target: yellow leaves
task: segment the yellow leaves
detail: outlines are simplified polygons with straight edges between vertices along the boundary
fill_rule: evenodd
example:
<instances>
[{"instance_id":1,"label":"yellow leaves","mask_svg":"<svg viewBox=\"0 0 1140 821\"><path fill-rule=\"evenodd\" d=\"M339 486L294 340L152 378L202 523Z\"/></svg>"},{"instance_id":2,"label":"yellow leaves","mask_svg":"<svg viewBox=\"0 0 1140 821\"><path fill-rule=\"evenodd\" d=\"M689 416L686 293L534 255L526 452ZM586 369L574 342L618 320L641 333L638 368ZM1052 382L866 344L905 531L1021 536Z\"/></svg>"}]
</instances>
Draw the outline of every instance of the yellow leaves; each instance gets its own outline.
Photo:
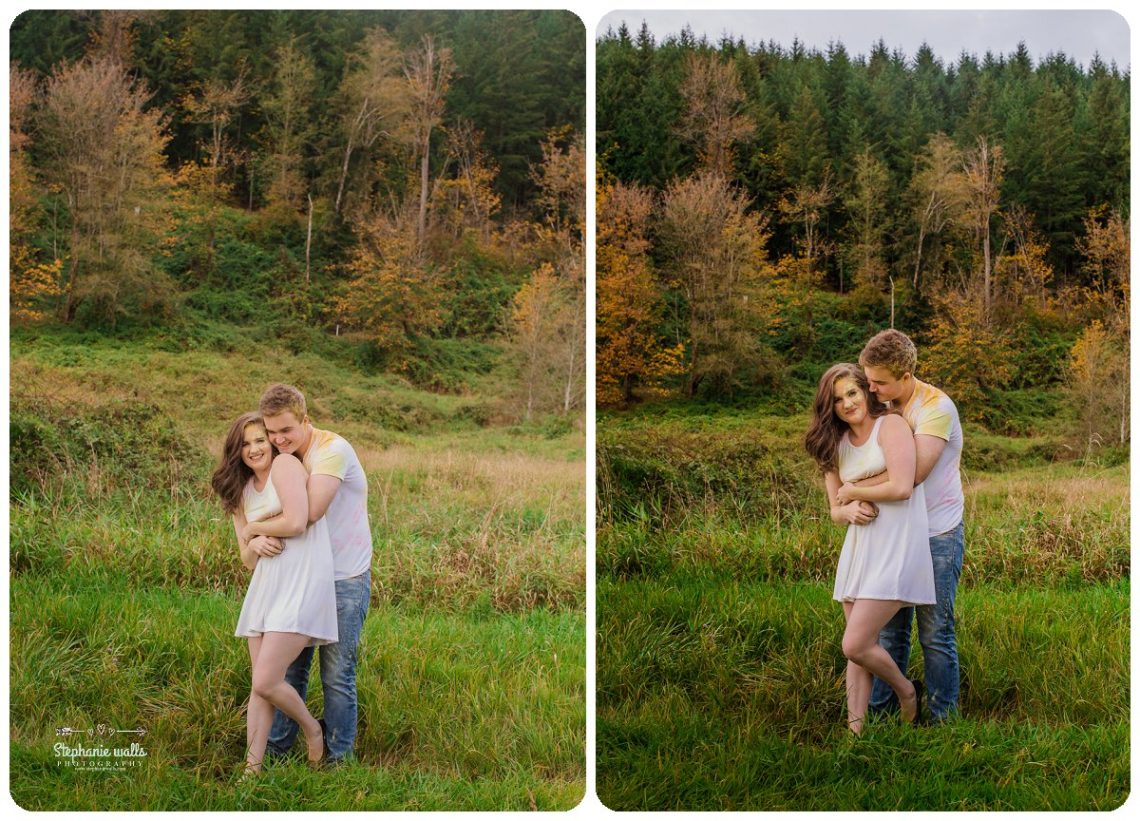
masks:
<instances>
[{"instance_id":1,"label":"yellow leaves","mask_svg":"<svg viewBox=\"0 0 1140 821\"><path fill-rule=\"evenodd\" d=\"M550 130L541 145L543 158L539 166L531 170L531 177L540 189L539 202L544 212L546 222L557 233L565 233L574 241L580 241L585 231L585 210L586 157L584 135L576 134L569 125Z\"/></svg>"},{"instance_id":2,"label":"yellow leaves","mask_svg":"<svg viewBox=\"0 0 1140 821\"><path fill-rule=\"evenodd\" d=\"M655 331L662 311L661 292L649 264L647 230L653 207L653 193L639 186L604 181L599 184L597 207L598 218L596 308L596 369L597 401L606 406L631 400L635 386L644 394L661 394L665 378L682 373L684 368L684 346L680 343L668 348Z\"/></svg>"},{"instance_id":3,"label":"yellow leaves","mask_svg":"<svg viewBox=\"0 0 1140 821\"><path fill-rule=\"evenodd\" d=\"M402 222L375 217L357 227L359 243L347 267L353 278L335 302L337 317L352 331L360 331L379 346L396 364L410 351L414 337L432 332L440 322L438 279L435 269L419 255L413 229Z\"/></svg>"},{"instance_id":4,"label":"yellow leaves","mask_svg":"<svg viewBox=\"0 0 1140 821\"><path fill-rule=\"evenodd\" d=\"M580 404L583 384L585 348L585 308L584 291L574 271L559 271L549 262L540 265L513 298L507 332L507 340L519 369L518 390L524 418L529 420L535 412L559 410L564 414Z\"/></svg>"},{"instance_id":5,"label":"yellow leaves","mask_svg":"<svg viewBox=\"0 0 1140 821\"><path fill-rule=\"evenodd\" d=\"M1005 383L1010 378L1012 353L1005 335L986 319L984 307L975 294L948 291L934 299L936 311L928 336L931 344L922 354L921 377L929 375L931 380L951 395L965 418L978 418L989 390Z\"/></svg>"},{"instance_id":6,"label":"yellow leaves","mask_svg":"<svg viewBox=\"0 0 1140 821\"><path fill-rule=\"evenodd\" d=\"M1129 438L1129 355L1127 338L1106 327L1098 320L1094 320L1081 334L1070 352L1070 377L1069 390L1076 406L1086 444L1114 442L1123 445Z\"/></svg>"},{"instance_id":7,"label":"yellow leaves","mask_svg":"<svg viewBox=\"0 0 1140 821\"><path fill-rule=\"evenodd\" d=\"M36 263L32 258L31 251L26 246L14 245L10 250L11 277L10 290L10 300L11 320L13 324L29 324L45 320L48 316L48 309L52 301L62 295L61 281L63 261L57 258L48 263Z\"/></svg>"}]
</instances>

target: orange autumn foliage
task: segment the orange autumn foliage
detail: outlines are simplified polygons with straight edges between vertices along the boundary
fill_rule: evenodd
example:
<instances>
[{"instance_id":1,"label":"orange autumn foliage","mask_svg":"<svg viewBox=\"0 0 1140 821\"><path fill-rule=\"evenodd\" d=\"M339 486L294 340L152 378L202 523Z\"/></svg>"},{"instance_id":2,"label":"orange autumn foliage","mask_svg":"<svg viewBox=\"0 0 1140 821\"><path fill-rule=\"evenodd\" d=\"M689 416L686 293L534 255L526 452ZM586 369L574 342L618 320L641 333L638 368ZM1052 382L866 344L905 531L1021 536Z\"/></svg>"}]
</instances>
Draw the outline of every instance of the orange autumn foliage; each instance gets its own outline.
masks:
<instances>
[{"instance_id":1,"label":"orange autumn foliage","mask_svg":"<svg viewBox=\"0 0 1140 821\"><path fill-rule=\"evenodd\" d=\"M661 393L665 378L684 372L683 345L667 346L656 331L662 312L661 292L649 266L647 228L653 205L651 192L638 186L607 181L600 183L597 196L596 365L596 397L600 405L617 405L633 400L635 387L646 393Z\"/></svg>"}]
</instances>

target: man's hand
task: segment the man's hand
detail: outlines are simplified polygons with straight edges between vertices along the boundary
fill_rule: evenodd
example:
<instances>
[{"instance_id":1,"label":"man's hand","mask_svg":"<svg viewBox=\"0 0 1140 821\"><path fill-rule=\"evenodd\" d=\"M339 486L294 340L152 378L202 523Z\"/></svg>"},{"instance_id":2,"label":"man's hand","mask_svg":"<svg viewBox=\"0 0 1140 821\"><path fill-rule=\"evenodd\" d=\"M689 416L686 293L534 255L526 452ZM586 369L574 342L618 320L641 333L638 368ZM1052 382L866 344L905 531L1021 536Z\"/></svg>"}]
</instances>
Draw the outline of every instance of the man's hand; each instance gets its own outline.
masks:
<instances>
[{"instance_id":1,"label":"man's hand","mask_svg":"<svg viewBox=\"0 0 1140 821\"><path fill-rule=\"evenodd\" d=\"M863 501L854 501L840 506L840 520L847 524L864 525L870 523L878 514L878 507L872 503Z\"/></svg>"},{"instance_id":2,"label":"man's hand","mask_svg":"<svg viewBox=\"0 0 1140 821\"><path fill-rule=\"evenodd\" d=\"M278 538L266 536L256 536L248 542L248 547L260 557L272 557L281 553L284 546L283 542Z\"/></svg>"}]
</instances>

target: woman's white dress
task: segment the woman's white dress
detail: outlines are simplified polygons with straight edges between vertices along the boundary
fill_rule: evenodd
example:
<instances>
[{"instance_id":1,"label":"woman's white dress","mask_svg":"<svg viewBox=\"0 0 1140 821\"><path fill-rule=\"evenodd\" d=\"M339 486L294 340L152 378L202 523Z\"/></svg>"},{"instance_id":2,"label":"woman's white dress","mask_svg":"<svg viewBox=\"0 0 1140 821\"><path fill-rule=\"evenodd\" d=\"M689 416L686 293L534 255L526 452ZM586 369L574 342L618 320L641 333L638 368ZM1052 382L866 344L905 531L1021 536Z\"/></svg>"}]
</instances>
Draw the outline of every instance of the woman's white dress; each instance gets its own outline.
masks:
<instances>
[{"instance_id":1,"label":"woman's white dress","mask_svg":"<svg viewBox=\"0 0 1140 821\"><path fill-rule=\"evenodd\" d=\"M922 484L916 486L910 498L906 500L877 503L879 515L867 525L849 525L838 564L833 598L839 601L851 601L859 599L897 600L911 604L935 604L935 594L932 561L929 545L927 514ZM842 482L854 482L886 471L886 458L877 438L883 417L878 417L866 443L858 447L850 444L848 431L840 441L838 455L839 477Z\"/></svg>"},{"instance_id":2,"label":"woman's white dress","mask_svg":"<svg viewBox=\"0 0 1140 821\"><path fill-rule=\"evenodd\" d=\"M258 558L238 620L235 635L242 637L259 636L266 632L284 632L297 633L311 637L310 646L333 643L338 640L336 604L332 554L326 522L323 517L308 527L304 534L284 540L284 549L276 556ZM281 513L282 506L270 476L261 492L256 491L252 478L243 490L243 508L247 521L261 521Z\"/></svg>"}]
</instances>

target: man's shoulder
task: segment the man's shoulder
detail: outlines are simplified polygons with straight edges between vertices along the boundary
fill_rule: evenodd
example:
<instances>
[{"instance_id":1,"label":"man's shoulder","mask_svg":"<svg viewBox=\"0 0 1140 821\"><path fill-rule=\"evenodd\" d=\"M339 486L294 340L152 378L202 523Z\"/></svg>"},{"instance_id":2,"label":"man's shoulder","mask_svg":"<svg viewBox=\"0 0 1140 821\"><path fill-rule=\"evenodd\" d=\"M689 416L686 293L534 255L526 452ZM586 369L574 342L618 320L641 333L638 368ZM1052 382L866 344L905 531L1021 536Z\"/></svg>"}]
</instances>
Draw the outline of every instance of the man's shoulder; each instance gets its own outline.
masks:
<instances>
[{"instance_id":1,"label":"man's shoulder","mask_svg":"<svg viewBox=\"0 0 1140 821\"><path fill-rule=\"evenodd\" d=\"M314 428L313 432L314 440L314 451L318 454L340 454L351 463L358 463L359 460L353 447L344 437L332 431Z\"/></svg>"},{"instance_id":2,"label":"man's shoulder","mask_svg":"<svg viewBox=\"0 0 1140 821\"><path fill-rule=\"evenodd\" d=\"M313 438L314 446L318 449L326 449L331 448L352 450L351 445L340 435L332 431L314 428L313 431Z\"/></svg>"},{"instance_id":3,"label":"man's shoulder","mask_svg":"<svg viewBox=\"0 0 1140 821\"><path fill-rule=\"evenodd\" d=\"M914 400L917 408L934 411L939 410L957 414L956 405L948 394L942 389L932 384L916 379L916 386Z\"/></svg>"}]
</instances>

